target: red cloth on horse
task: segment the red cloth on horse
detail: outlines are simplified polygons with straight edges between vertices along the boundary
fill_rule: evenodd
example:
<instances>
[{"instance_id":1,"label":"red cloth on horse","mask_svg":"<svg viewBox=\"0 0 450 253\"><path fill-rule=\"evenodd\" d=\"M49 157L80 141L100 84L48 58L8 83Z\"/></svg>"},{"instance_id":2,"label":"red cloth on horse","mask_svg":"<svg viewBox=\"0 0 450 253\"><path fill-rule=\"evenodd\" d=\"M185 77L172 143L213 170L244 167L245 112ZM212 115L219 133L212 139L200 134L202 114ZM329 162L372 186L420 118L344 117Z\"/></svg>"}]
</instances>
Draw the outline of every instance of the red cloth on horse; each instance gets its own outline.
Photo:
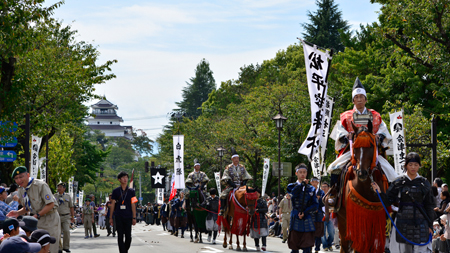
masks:
<instances>
[{"instance_id":1,"label":"red cloth on horse","mask_svg":"<svg viewBox=\"0 0 450 253\"><path fill-rule=\"evenodd\" d=\"M233 217L231 232L231 234L234 234L242 236L245 235L243 234L248 235L249 233L248 224L249 226L249 216L247 210L241 208L241 206L237 204L235 198L232 198L232 202L235 206Z\"/></svg>"},{"instance_id":2,"label":"red cloth on horse","mask_svg":"<svg viewBox=\"0 0 450 253\"><path fill-rule=\"evenodd\" d=\"M349 133L353 132L352 121L354 124L353 119L353 114L356 110L356 108L354 108L354 109L346 111L340 115L340 120L342 125ZM380 114L374 110L370 109L366 109L371 113L372 113L373 119L372 126L373 124L373 133L375 134L378 132L380 125L382 121ZM355 124L356 127L360 127L363 125L357 124Z\"/></svg>"}]
</instances>

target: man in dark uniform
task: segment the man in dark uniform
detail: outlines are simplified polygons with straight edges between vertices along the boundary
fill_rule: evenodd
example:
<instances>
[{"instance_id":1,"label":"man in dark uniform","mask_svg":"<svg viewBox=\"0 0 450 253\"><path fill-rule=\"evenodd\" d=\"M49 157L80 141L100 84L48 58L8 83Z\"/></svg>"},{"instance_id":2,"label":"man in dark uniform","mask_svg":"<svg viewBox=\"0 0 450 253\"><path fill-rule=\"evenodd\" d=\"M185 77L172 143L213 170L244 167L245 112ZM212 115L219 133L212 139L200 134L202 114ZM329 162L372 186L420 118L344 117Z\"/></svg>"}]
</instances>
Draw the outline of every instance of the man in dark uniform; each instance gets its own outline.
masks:
<instances>
[{"instance_id":1,"label":"man in dark uniform","mask_svg":"<svg viewBox=\"0 0 450 253\"><path fill-rule=\"evenodd\" d=\"M135 195L134 189L128 187L128 173L121 171L117 177L120 183L119 187L113 190L112 195L111 214L115 214L115 218L118 236L118 244L120 253L127 253L130 247L132 239L131 236L132 228L136 223L136 204L138 201ZM109 220L110 225L113 225L112 215Z\"/></svg>"},{"instance_id":2,"label":"man in dark uniform","mask_svg":"<svg viewBox=\"0 0 450 253\"><path fill-rule=\"evenodd\" d=\"M293 208L291 215L288 240L288 245L291 250L291 253L298 253L301 248L304 253L311 253L311 248L315 245L315 240L314 212L317 211L319 205L318 200L315 194L315 188L307 184L307 166L303 163L296 166L296 173L298 180L294 183L289 184L286 191L291 195L291 199Z\"/></svg>"},{"instance_id":3,"label":"man in dark uniform","mask_svg":"<svg viewBox=\"0 0 450 253\"><path fill-rule=\"evenodd\" d=\"M324 234L324 223L323 221L324 213L323 209L324 205L322 200L325 194L323 190L319 188L319 179L315 177L314 176L311 180L311 184L315 189L315 194L318 200L319 205L317 210L314 214L315 236L315 252L317 253L320 251L320 247L322 243L322 238Z\"/></svg>"}]
</instances>

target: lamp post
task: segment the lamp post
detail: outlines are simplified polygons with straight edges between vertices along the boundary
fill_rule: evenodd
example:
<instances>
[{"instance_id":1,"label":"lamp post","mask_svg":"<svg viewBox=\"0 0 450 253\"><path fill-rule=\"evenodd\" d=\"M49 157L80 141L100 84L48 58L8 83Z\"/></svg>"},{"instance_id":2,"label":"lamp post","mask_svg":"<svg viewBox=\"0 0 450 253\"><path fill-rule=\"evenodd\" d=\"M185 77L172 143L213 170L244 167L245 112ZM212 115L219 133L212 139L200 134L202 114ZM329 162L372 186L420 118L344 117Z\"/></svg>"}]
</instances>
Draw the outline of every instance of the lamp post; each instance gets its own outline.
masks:
<instances>
[{"instance_id":1,"label":"lamp post","mask_svg":"<svg viewBox=\"0 0 450 253\"><path fill-rule=\"evenodd\" d=\"M278 196L280 196L281 192L281 172L280 174L281 166L281 157L280 153L281 147L280 145L281 141L281 131L283 127L283 123L287 120L287 118L283 116L281 110L280 110L278 114L275 117L271 118L275 121L277 129L278 129Z\"/></svg>"},{"instance_id":2,"label":"lamp post","mask_svg":"<svg viewBox=\"0 0 450 253\"><path fill-rule=\"evenodd\" d=\"M219 170L220 174L219 174L221 178L222 174L222 167L223 169L222 162L222 157L224 156L224 152L226 151L222 146L216 149L218 151L218 155L220 158L220 172Z\"/></svg>"}]
</instances>

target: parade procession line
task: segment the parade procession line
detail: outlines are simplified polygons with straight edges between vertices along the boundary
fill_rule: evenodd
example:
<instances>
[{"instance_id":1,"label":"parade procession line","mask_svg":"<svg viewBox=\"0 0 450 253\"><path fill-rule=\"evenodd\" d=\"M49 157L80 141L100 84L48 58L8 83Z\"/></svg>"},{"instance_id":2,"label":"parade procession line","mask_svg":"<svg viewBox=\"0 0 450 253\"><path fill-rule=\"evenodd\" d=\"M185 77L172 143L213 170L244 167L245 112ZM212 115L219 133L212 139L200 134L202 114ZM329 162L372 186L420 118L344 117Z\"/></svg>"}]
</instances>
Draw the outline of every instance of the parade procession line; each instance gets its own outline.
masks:
<instances>
[{"instance_id":1,"label":"parade procession line","mask_svg":"<svg viewBox=\"0 0 450 253\"><path fill-rule=\"evenodd\" d=\"M189 231L185 231L185 238L176 237L165 231L159 226L150 225L146 226L144 222L132 227L132 241L129 253L155 252L160 253L184 253L188 252L205 253L238 252L236 250L235 237L233 237L233 250L228 249L229 244L226 249L222 247L224 234L222 231L217 239L215 245L207 241L207 235L203 233L202 238L204 243L190 243ZM107 231L96 228L101 237L95 238L84 239L84 226L79 226L71 231L71 247L70 249L72 253L113 253L118 252L117 237L107 236ZM289 253L290 251L286 243L282 243L282 239L271 237L267 237L267 253ZM253 239L247 236L247 249L251 252L256 252ZM240 245L242 249L242 237L240 237ZM319 253L326 253L322 249ZM339 252L337 249L332 252Z\"/></svg>"}]
</instances>

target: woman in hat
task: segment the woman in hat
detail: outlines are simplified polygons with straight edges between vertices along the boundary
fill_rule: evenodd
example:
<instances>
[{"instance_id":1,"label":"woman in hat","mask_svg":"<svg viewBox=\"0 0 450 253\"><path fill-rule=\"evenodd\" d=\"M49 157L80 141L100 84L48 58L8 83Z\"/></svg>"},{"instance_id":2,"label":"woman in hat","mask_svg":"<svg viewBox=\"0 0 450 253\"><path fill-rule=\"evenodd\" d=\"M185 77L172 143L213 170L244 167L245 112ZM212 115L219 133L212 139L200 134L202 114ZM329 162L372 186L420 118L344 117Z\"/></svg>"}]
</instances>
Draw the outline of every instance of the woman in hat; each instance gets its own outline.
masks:
<instances>
[{"instance_id":1,"label":"woman in hat","mask_svg":"<svg viewBox=\"0 0 450 253\"><path fill-rule=\"evenodd\" d=\"M435 217L435 213L433 209L435 204L431 192L431 186L427 179L418 174L421 164L420 156L416 153L410 152L406 157L404 166L405 174L399 177L393 182L385 193L381 192L379 186L374 182L372 185L373 189L379 192L385 206L391 206L392 203L399 203L399 210L395 221L398 231L392 234L390 245L390 249L392 253L396 252L409 253L422 253L431 252L431 241L428 239L433 232L433 221ZM421 246L416 244L423 244L428 242L428 244ZM404 237L399 234L400 232Z\"/></svg>"}]
</instances>

